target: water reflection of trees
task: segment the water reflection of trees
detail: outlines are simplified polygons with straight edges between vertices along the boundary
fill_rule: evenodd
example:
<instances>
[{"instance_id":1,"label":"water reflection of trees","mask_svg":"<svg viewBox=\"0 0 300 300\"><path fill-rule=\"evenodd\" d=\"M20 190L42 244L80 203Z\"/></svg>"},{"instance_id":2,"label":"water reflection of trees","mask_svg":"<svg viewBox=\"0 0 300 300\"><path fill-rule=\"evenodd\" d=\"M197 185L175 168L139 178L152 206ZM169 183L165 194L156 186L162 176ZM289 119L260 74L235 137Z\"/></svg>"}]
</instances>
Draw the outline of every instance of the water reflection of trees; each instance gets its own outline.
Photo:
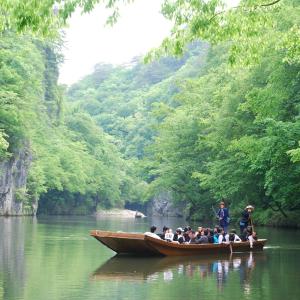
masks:
<instances>
[{"instance_id":1,"label":"water reflection of trees","mask_svg":"<svg viewBox=\"0 0 300 300\"><path fill-rule=\"evenodd\" d=\"M0 220L0 288L2 291L3 299L14 299L21 298L22 294L22 288L25 283L25 266L24 259L25 236L24 232L25 232L22 220L21 218L5 218L1 217Z\"/></svg>"}]
</instances>

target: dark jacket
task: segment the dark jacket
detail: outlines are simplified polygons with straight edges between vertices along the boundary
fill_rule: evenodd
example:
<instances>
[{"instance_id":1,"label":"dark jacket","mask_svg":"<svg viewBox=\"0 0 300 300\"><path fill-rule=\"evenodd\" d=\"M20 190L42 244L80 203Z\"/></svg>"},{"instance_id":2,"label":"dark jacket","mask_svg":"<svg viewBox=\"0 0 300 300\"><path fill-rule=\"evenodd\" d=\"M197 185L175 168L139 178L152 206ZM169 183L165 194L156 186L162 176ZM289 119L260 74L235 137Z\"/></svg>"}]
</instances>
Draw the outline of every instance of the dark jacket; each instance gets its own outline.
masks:
<instances>
[{"instance_id":1,"label":"dark jacket","mask_svg":"<svg viewBox=\"0 0 300 300\"><path fill-rule=\"evenodd\" d=\"M197 244L197 242L196 238L191 238L193 239L190 239L189 243L192 244Z\"/></svg>"},{"instance_id":2,"label":"dark jacket","mask_svg":"<svg viewBox=\"0 0 300 300\"><path fill-rule=\"evenodd\" d=\"M219 222L221 227L228 226L229 222L229 212L227 208L222 208L224 209L219 209L218 213L217 214L219 218Z\"/></svg>"},{"instance_id":3,"label":"dark jacket","mask_svg":"<svg viewBox=\"0 0 300 300\"><path fill-rule=\"evenodd\" d=\"M250 216L250 215L247 210L245 210L242 212L242 216L240 221L240 225L244 227L247 227L249 222Z\"/></svg>"},{"instance_id":4,"label":"dark jacket","mask_svg":"<svg viewBox=\"0 0 300 300\"><path fill-rule=\"evenodd\" d=\"M208 242L210 243L214 243L214 237L210 235L208 237Z\"/></svg>"},{"instance_id":5,"label":"dark jacket","mask_svg":"<svg viewBox=\"0 0 300 300\"><path fill-rule=\"evenodd\" d=\"M173 241L178 241L178 234L176 232L173 237Z\"/></svg>"},{"instance_id":6,"label":"dark jacket","mask_svg":"<svg viewBox=\"0 0 300 300\"><path fill-rule=\"evenodd\" d=\"M182 236L181 236L176 240L181 244L185 242L185 240L183 236Z\"/></svg>"},{"instance_id":7,"label":"dark jacket","mask_svg":"<svg viewBox=\"0 0 300 300\"><path fill-rule=\"evenodd\" d=\"M197 238L197 243L202 244L209 243L208 238L206 235L202 235L204 236L200 236L198 240Z\"/></svg>"},{"instance_id":8,"label":"dark jacket","mask_svg":"<svg viewBox=\"0 0 300 300\"><path fill-rule=\"evenodd\" d=\"M183 235L185 242L189 242L190 240L188 233L183 233Z\"/></svg>"}]
</instances>

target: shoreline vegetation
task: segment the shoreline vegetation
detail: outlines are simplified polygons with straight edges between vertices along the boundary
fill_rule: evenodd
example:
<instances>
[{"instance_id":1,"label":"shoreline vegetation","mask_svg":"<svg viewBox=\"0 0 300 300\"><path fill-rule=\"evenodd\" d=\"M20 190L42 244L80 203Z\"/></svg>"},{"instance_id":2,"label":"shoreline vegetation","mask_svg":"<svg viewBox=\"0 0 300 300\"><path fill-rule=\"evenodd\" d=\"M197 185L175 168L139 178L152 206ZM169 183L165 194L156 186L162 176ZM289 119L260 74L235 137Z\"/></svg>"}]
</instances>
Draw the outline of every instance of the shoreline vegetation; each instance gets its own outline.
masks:
<instances>
[{"instance_id":1,"label":"shoreline vegetation","mask_svg":"<svg viewBox=\"0 0 300 300\"><path fill-rule=\"evenodd\" d=\"M279 213L267 211L257 211L253 213L253 221L255 226L269 227L280 228L287 228L300 229L300 225L297 221L300 217L300 213L296 212L289 214L288 218L286 218ZM124 219L145 218L148 216L137 210L124 209L120 208L113 208L111 209L99 209L95 212L91 214L48 214L50 216L85 216L91 215L97 218L119 218ZM187 224L191 223L192 224L198 223L201 224L212 224L217 221L213 217L207 218L209 217L204 218L199 215L195 214L185 219ZM231 221L229 227L232 228L238 228L239 224L240 214L235 210L231 215ZM8 218L23 217L27 215L19 215L1 216L0 217ZM164 218L178 218L173 216L158 216ZM46 216L46 214L41 214L41 216Z\"/></svg>"}]
</instances>

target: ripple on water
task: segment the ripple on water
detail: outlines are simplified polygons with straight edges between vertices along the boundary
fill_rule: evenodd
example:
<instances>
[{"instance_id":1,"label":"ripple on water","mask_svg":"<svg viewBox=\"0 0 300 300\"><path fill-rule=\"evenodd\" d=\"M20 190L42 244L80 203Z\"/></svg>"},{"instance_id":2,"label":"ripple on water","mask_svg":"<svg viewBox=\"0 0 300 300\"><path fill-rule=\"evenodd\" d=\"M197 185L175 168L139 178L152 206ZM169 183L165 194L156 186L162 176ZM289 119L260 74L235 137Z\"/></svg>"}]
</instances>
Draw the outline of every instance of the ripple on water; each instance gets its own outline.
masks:
<instances>
[{"instance_id":1,"label":"ripple on water","mask_svg":"<svg viewBox=\"0 0 300 300\"><path fill-rule=\"evenodd\" d=\"M47 236L47 238L45 239L52 241L67 241L65 240L70 241L71 239L71 241L75 240L73 241L81 241L79 240L85 241L89 240L89 237L77 236Z\"/></svg>"},{"instance_id":2,"label":"ripple on water","mask_svg":"<svg viewBox=\"0 0 300 300\"><path fill-rule=\"evenodd\" d=\"M264 250L273 249L288 250L292 250L292 251L296 250L300 250L300 245L287 245L285 246L266 246L265 245Z\"/></svg>"}]
</instances>

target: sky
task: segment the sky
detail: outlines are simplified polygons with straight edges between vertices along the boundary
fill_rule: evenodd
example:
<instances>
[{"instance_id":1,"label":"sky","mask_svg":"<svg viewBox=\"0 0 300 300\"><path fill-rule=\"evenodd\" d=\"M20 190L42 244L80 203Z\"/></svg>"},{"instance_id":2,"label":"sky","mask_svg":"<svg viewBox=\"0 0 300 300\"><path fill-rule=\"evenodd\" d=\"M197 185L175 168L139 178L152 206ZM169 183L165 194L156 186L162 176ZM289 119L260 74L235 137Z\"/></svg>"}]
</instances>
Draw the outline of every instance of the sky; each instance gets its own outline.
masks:
<instances>
[{"instance_id":1,"label":"sky","mask_svg":"<svg viewBox=\"0 0 300 300\"><path fill-rule=\"evenodd\" d=\"M102 6L98 7L89 14L82 15L76 12L70 19L68 28L65 31L65 47L63 52L65 60L60 69L60 73L59 82L68 85L74 83L86 75L92 72L94 65L101 62L103 63L122 64L130 61L134 56L146 54L149 50L160 45L161 41L169 34L172 25L159 13L162 0L136 0L133 4L127 5L121 9L121 16L118 22L113 27L105 26L105 22L109 14Z\"/></svg>"},{"instance_id":2,"label":"sky","mask_svg":"<svg viewBox=\"0 0 300 300\"><path fill-rule=\"evenodd\" d=\"M159 46L163 39L169 35L171 28L171 23L162 16L160 12L161 4L164 0L136 0L132 3L124 6L121 11L121 16L117 23L112 27L104 25L110 13L102 6L98 6L89 14L82 15L77 11L70 19L68 28L65 29L65 47L63 52L65 59L64 63L60 66L60 73L59 82L63 84L71 85L93 71L94 67L97 63L102 63L121 64L130 62L132 58L138 55L144 55L151 49ZM227 0L228 7L237 6L240 0Z\"/></svg>"}]
</instances>

